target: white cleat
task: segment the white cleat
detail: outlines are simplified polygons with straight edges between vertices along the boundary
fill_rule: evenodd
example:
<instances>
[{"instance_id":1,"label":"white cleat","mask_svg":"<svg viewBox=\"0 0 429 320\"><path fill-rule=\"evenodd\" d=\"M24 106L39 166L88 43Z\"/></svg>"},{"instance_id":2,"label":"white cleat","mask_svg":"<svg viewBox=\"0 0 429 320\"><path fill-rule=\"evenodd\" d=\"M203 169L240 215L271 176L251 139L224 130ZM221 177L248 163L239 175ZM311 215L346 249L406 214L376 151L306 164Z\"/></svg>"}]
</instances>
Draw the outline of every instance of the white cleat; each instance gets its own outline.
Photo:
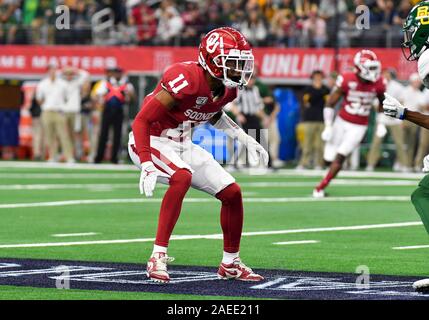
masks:
<instances>
[{"instance_id":1,"label":"white cleat","mask_svg":"<svg viewBox=\"0 0 429 320\"><path fill-rule=\"evenodd\" d=\"M325 197L325 193L324 190L317 191L319 190L315 189L313 191L313 198L323 198Z\"/></svg>"},{"instance_id":2,"label":"white cleat","mask_svg":"<svg viewBox=\"0 0 429 320\"><path fill-rule=\"evenodd\" d=\"M155 253L149 260L147 264L146 274L148 278L157 283L166 283L170 282L170 278L167 269L167 264L168 264L174 261L174 258L168 256L164 253Z\"/></svg>"}]
</instances>

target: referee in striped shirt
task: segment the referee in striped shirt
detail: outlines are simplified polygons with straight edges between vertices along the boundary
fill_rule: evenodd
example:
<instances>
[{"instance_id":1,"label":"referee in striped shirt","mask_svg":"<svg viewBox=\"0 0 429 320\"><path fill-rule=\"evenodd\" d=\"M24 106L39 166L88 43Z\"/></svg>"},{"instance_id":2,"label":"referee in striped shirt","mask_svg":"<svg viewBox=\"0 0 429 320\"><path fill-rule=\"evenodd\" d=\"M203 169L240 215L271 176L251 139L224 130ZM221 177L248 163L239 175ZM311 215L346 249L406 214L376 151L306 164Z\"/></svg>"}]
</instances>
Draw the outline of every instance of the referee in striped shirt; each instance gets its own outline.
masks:
<instances>
[{"instance_id":1,"label":"referee in striped shirt","mask_svg":"<svg viewBox=\"0 0 429 320\"><path fill-rule=\"evenodd\" d=\"M250 80L247 86L243 87L243 89L238 91L238 97L232 104L231 111L234 115L236 120L246 133L254 138L267 150L268 141L266 136L261 133L263 128L262 123L266 116L264 112L264 102L260 91L257 85L255 85L256 79L254 75ZM244 153L239 153L240 157Z\"/></svg>"}]
</instances>

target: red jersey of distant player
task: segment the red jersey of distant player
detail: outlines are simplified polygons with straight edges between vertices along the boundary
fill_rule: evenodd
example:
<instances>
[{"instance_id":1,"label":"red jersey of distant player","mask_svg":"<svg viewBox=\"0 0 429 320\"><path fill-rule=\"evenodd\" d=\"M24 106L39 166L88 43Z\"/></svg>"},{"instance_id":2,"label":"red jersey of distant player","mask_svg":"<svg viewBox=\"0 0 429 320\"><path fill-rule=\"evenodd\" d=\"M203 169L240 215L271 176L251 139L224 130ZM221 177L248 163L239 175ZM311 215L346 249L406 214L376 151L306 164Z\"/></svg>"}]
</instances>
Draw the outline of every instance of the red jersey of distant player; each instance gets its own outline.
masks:
<instances>
[{"instance_id":1,"label":"red jersey of distant player","mask_svg":"<svg viewBox=\"0 0 429 320\"><path fill-rule=\"evenodd\" d=\"M386 89L386 80L380 76L376 82L364 81L358 77L356 73L349 72L338 76L336 82L336 86L342 90L343 94L343 99L339 113L339 116L346 121L356 124L363 125L367 125L369 120L370 111L376 98L383 95Z\"/></svg>"},{"instance_id":2,"label":"red jersey of distant player","mask_svg":"<svg viewBox=\"0 0 429 320\"><path fill-rule=\"evenodd\" d=\"M164 73L162 78L153 92L146 97L142 103L145 104L156 95L159 91L163 89L169 92L170 94L177 102L176 106L168 112L166 117L162 120L151 124L150 135L159 136L165 134L168 129L177 129L181 130L183 122L188 122L193 125L197 125L208 121L226 105L237 97L237 88L225 88L223 96L213 101L212 93L208 83L205 77L204 69L196 62L184 62L171 65Z\"/></svg>"}]
</instances>

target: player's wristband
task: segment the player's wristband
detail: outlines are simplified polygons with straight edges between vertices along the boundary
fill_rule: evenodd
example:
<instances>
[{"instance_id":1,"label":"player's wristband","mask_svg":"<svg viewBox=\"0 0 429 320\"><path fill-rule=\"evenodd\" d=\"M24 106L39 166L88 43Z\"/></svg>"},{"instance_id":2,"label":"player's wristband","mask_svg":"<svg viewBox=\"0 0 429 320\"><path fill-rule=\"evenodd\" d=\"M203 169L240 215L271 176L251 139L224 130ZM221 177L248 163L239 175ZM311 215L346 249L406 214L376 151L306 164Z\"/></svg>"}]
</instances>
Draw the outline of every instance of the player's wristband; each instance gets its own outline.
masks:
<instances>
[{"instance_id":1,"label":"player's wristband","mask_svg":"<svg viewBox=\"0 0 429 320\"><path fill-rule=\"evenodd\" d=\"M399 118L400 120L404 120L406 116L407 108L403 108L401 113L399 114Z\"/></svg>"}]
</instances>

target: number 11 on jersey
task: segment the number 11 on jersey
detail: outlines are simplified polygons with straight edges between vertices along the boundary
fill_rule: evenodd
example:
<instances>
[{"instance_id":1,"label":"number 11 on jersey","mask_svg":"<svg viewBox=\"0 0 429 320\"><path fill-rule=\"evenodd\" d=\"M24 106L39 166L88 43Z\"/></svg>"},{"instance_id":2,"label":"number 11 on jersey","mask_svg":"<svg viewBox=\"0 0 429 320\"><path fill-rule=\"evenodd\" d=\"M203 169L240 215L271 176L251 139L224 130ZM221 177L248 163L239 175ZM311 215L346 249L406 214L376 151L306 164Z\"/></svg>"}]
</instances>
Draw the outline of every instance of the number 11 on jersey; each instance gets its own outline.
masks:
<instances>
[{"instance_id":1,"label":"number 11 on jersey","mask_svg":"<svg viewBox=\"0 0 429 320\"><path fill-rule=\"evenodd\" d=\"M176 94L182 89L189 85L188 81L184 79L184 75L181 73L178 77L173 80L168 82L169 85L174 93ZM184 80L177 86L175 86L179 81Z\"/></svg>"}]
</instances>

